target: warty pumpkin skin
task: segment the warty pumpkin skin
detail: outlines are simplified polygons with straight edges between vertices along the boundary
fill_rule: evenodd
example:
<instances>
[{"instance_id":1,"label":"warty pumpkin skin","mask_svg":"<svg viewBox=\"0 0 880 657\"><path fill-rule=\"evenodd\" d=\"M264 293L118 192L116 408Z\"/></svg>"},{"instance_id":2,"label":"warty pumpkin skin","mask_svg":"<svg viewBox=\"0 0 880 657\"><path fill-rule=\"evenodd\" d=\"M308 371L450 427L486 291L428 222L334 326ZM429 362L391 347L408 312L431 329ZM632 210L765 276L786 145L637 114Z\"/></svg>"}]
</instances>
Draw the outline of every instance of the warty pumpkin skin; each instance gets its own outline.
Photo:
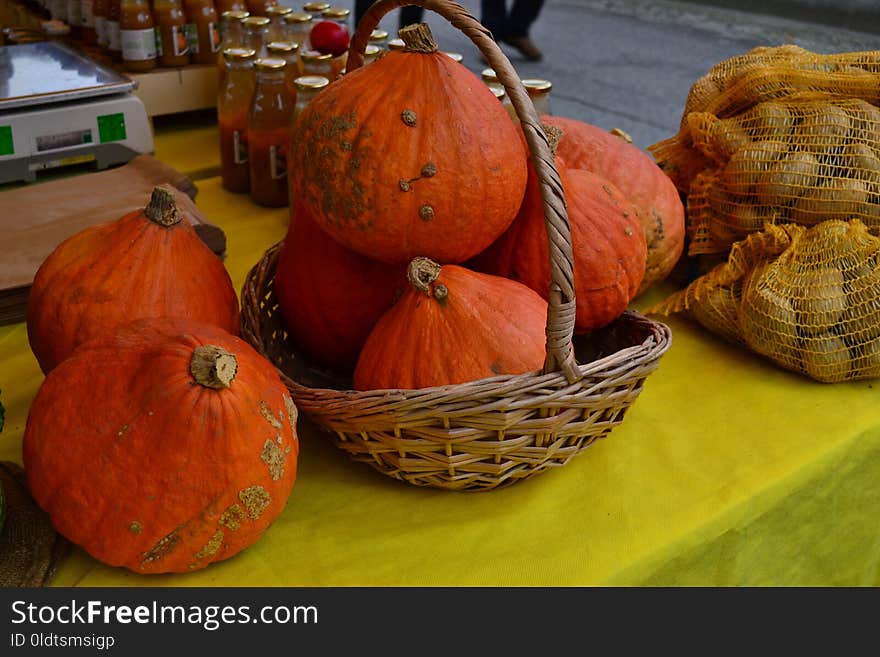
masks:
<instances>
[{"instance_id":1,"label":"warty pumpkin skin","mask_svg":"<svg viewBox=\"0 0 880 657\"><path fill-rule=\"evenodd\" d=\"M360 390L383 389L413 389L461 383L506 374L520 374L540 369L545 361L547 304L539 295L522 284L503 278L473 271L457 265L439 265L426 258L416 258L410 264L407 275L410 285L391 309L380 318L363 348L354 372L354 388Z\"/></svg>"},{"instance_id":2,"label":"warty pumpkin skin","mask_svg":"<svg viewBox=\"0 0 880 657\"><path fill-rule=\"evenodd\" d=\"M584 333L603 327L620 316L637 293L645 270L646 250L645 237L635 209L623 193L605 179L587 171L570 169L558 155L554 161L563 186L571 230L576 307L575 333ZM549 247L544 218L544 208L536 175L530 163L528 185L523 204L515 221L499 240L471 262L482 270L519 281L547 298L550 280Z\"/></svg>"},{"instance_id":3,"label":"warty pumpkin skin","mask_svg":"<svg viewBox=\"0 0 880 657\"><path fill-rule=\"evenodd\" d=\"M274 286L280 312L286 327L299 347L318 362L341 371L351 371L355 366L360 350L378 319L394 302L406 283L404 266L390 265L366 257L343 247L321 230L300 203L293 203L291 211L289 229L278 257Z\"/></svg>"},{"instance_id":4,"label":"warty pumpkin skin","mask_svg":"<svg viewBox=\"0 0 880 657\"><path fill-rule=\"evenodd\" d=\"M544 123L560 128L563 132L557 152L569 168L586 170L605 178L617 187L636 208L646 237L647 253L645 273L638 294L668 277L681 257L685 240L685 210L679 192L672 181L649 155L621 137L590 124L566 117L546 115L541 117Z\"/></svg>"},{"instance_id":5,"label":"warty pumpkin skin","mask_svg":"<svg viewBox=\"0 0 880 657\"><path fill-rule=\"evenodd\" d=\"M384 262L404 265L417 256L425 256L444 263L460 263L486 248L512 222L522 199L526 178L526 151L515 126L493 94L472 72L435 48L434 52L391 51L375 62L346 74L316 96L296 121L292 143L291 186L320 226L345 247ZM403 28L401 37L425 45L406 30L427 25Z\"/></svg>"},{"instance_id":6,"label":"warty pumpkin skin","mask_svg":"<svg viewBox=\"0 0 880 657\"><path fill-rule=\"evenodd\" d=\"M23 440L24 463L32 496L49 515L57 530L101 562L141 573L186 572L232 556L255 542L282 511L295 481L299 446L296 429L297 410L273 366L244 341L212 325L187 320L164 318L139 320L82 345L44 379L30 408Z\"/></svg>"},{"instance_id":7,"label":"warty pumpkin skin","mask_svg":"<svg viewBox=\"0 0 880 657\"><path fill-rule=\"evenodd\" d=\"M157 186L146 209L129 213L117 220L89 227L68 238L54 249L38 269L29 294L26 319L29 343L44 373L48 373L80 344L124 323L143 317L175 316L205 321L237 334L239 323L238 297L223 263L200 239L191 225L182 220L169 190Z\"/></svg>"}]
</instances>

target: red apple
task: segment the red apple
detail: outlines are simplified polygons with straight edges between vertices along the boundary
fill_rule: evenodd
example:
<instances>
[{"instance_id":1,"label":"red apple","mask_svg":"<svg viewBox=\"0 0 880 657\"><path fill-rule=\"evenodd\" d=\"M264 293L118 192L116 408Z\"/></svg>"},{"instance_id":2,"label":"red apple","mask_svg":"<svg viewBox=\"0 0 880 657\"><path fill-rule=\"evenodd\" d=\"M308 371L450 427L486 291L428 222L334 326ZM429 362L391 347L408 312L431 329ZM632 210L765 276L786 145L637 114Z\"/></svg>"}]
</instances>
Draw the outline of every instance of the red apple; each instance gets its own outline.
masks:
<instances>
[{"instance_id":1,"label":"red apple","mask_svg":"<svg viewBox=\"0 0 880 657\"><path fill-rule=\"evenodd\" d=\"M349 32L345 27L333 21L327 20L319 22L313 26L310 32L310 40L312 48L324 54L330 54L334 56L339 56L348 50L349 44Z\"/></svg>"}]
</instances>

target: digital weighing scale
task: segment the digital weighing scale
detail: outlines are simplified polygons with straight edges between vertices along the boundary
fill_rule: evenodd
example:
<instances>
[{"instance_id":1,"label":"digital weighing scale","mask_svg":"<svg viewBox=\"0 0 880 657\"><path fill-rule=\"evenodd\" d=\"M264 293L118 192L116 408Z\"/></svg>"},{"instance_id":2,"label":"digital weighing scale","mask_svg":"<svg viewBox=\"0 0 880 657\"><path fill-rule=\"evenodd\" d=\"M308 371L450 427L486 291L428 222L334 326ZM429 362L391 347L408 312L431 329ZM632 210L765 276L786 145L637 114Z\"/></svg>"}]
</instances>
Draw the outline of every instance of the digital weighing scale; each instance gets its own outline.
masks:
<instances>
[{"instance_id":1,"label":"digital weighing scale","mask_svg":"<svg viewBox=\"0 0 880 657\"><path fill-rule=\"evenodd\" d=\"M97 169L127 162L138 155L153 152L154 146L151 127L142 101L132 93L137 83L129 78L99 64L62 43L46 41L10 46L0 46L0 182L35 181L37 172L67 165L93 162Z\"/></svg>"}]
</instances>

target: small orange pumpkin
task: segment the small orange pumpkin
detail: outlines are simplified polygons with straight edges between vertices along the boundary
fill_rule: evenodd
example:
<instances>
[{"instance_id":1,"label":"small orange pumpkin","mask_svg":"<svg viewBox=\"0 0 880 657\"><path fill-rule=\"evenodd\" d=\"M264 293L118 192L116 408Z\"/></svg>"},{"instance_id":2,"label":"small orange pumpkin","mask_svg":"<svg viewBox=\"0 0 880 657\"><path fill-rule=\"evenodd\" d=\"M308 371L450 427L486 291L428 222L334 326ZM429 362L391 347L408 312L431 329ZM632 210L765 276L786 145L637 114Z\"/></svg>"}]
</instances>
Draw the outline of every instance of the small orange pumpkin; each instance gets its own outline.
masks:
<instances>
[{"instance_id":1,"label":"small orange pumpkin","mask_svg":"<svg viewBox=\"0 0 880 657\"><path fill-rule=\"evenodd\" d=\"M24 464L32 494L59 532L104 563L142 573L188 572L232 556L255 542L282 511L295 481L299 447L296 430L297 410L273 366L244 341L212 325L189 320L164 318L139 320L82 345L44 379L31 406L23 439Z\"/></svg>"},{"instance_id":2,"label":"small orange pumpkin","mask_svg":"<svg viewBox=\"0 0 880 657\"><path fill-rule=\"evenodd\" d=\"M343 247L321 230L300 203L293 203L288 231L278 257L274 285L279 307L285 326L299 347L318 362L338 370L351 371L370 332L379 318L393 303L405 284L405 267L375 261Z\"/></svg>"},{"instance_id":3,"label":"small orange pumpkin","mask_svg":"<svg viewBox=\"0 0 880 657\"><path fill-rule=\"evenodd\" d=\"M484 249L510 225L522 200L526 178L526 150L506 112L491 91L470 71L437 49L426 24L404 27L400 33L408 49L388 52L385 56L334 81L309 103L295 123L292 145L291 187L319 225L346 248L388 263L405 265L415 256L425 256L444 263L461 263Z\"/></svg>"},{"instance_id":4,"label":"small orange pumpkin","mask_svg":"<svg viewBox=\"0 0 880 657\"><path fill-rule=\"evenodd\" d=\"M647 251L645 272L638 294L668 277L681 257L685 240L685 210L679 192L672 181L649 155L627 141L625 137L578 120L565 117L547 115L541 117L544 123L562 129L563 133L558 146L558 154L570 169L582 169L605 178L620 190L636 208L645 234Z\"/></svg>"},{"instance_id":5,"label":"small orange pumpkin","mask_svg":"<svg viewBox=\"0 0 880 657\"><path fill-rule=\"evenodd\" d=\"M536 293L522 284L504 278L476 272L457 265L440 265L426 258L416 258L409 265L407 277L411 284L392 308L381 317L364 345L354 372L354 388L360 390L383 389L411 389L461 383L504 374L520 374L540 369L545 361L547 303Z\"/></svg>"},{"instance_id":6,"label":"small orange pumpkin","mask_svg":"<svg viewBox=\"0 0 880 657\"><path fill-rule=\"evenodd\" d=\"M237 334L239 322L238 297L223 263L203 242L189 223L182 221L171 190L156 187L148 204L143 210L129 213L117 220L89 227L73 235L56 247L39 268L30 291L27 308L27 328L29 342L43 372L48 373L80 344L122 324L144 317L175 316L205 321Z\"/></svg>"}]
</instances>

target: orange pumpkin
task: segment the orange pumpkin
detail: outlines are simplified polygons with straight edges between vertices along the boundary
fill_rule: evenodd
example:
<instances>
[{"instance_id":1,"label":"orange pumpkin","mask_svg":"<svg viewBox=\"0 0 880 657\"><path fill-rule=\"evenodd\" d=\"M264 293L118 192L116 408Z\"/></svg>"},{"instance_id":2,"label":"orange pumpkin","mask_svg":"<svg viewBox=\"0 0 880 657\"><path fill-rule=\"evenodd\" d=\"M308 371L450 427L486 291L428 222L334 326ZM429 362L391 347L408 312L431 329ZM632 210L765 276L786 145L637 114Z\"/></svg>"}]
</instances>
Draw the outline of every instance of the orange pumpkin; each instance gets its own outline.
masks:
<instances>
[{"instance_id":1,"label":"orange pumpkin","mask_svg":"<svg viewBox=\"0 0 880 657\"><path fill-rule=\"evenodd\" d=\"M682 255L685 239L685 210L679 193L671 179L663 172L651 157L622 137L584 122L564 117L547 115L542 117L543 123L560 128L563 132L557 152L569 168L589 171L606 179L619 189L636 208L646 237L647 253L645 273L639 289L640 293L666 278L670 274Z\"/></svg>"},{"instance_id":2,"label":"orange pumpkin","mask_svg":"<svg viewBox=\"0 0 880 657\"><path fill-rule=\"evenodd\" d=\"M292 207L288 232L278 258L274 283L279 309L287 329L299 347L318 362L335 369L351 371L356 363L359 352L376 322L393 303L405 284L405 267L385 264L368 258L343 247L321 230L299 202Z\"/></svg>"},{"instance_id":3,"label":"orange pumpkin","mask_svg":"<svg viewBox=\"0 0 880 657\"><path fill-rule=\"evenodd\" d=\"M189 223L182 221L171 191L157 186L153 191L149 204L142 210L131 212L117 220L89 227L73 235L56 247L39 268L30 291L27 309L27 328L29 342L43 372L47 373L72 353L76 346L108 330L137 318L175 316L205 321L237 334L239 322L238 297L223 263L203 242Z\"/></svg>"},{"instance_id":4,"label":"orange pumpkin","mask_svg":"<svg viewBox=\"0 0 880 657\"><path fill-rule=\"evenodd\" d=\"M504 374L519 374L540 369L545 360L547 303L536 293L520 283L496 276L475 272L457 265L441 266L426 258L416 258L410 264L407 274L410 285L393 307L382 316L369 336L361 352L354 374L354 389L411 389L461 383Z\"/></svg>"},{"instance_id":5,"label":"orange pumpkin","mask_svg":"<svg viewBox=\"0 0 880 657\"><path fill-rule=\"evenodd\" d=\"M291 187L320 226L345 247L390 264L404 264L421 255L446 263L460 263L486 248L513 220L522 199L526 178L526 151L514 125L492 92L472 72L438 50L425 24L400 30L408 49L388 52L385 56L336 80L309 103L295 124L292 150Z\"/></svg>"},{"instance_id":6,"label":"orange pumpkin","mask_svg":"<svg viewBox=\"0 0 880 657\"><path fill-rule=\"evenodd\" d=\"M104 563L142 573L188 572L232 556L255 542L283 510L295 480L299 447L296 430L297 410L273 366L244 341L210 324L178 318L141 319L82 345L44 379L31 406L23 439L24 462L31 492L59 532Z\"/></svg>"},{"instance_id":7,"label":"orange pumpkin","mask_svg":"<svg viewBox=\"0 0 880 657\"><path fill-rule=\"evenodd\" d=\"M645 237L636 210L622 192L605 179L587 171L570 169L558 155L554 161L563 186L571 229L576 306L575 333L584 333L604 326L620 316L637 293L645 271L646 255ZM528 186L520 212L508 231L489 249L472 262L482 270L522 282L546 298L550 281L549 247L545 224L543 203L536 174L530 162ZM553 147L556 139L552 128L545 128Z\"/></svg>"}]
</instances>

